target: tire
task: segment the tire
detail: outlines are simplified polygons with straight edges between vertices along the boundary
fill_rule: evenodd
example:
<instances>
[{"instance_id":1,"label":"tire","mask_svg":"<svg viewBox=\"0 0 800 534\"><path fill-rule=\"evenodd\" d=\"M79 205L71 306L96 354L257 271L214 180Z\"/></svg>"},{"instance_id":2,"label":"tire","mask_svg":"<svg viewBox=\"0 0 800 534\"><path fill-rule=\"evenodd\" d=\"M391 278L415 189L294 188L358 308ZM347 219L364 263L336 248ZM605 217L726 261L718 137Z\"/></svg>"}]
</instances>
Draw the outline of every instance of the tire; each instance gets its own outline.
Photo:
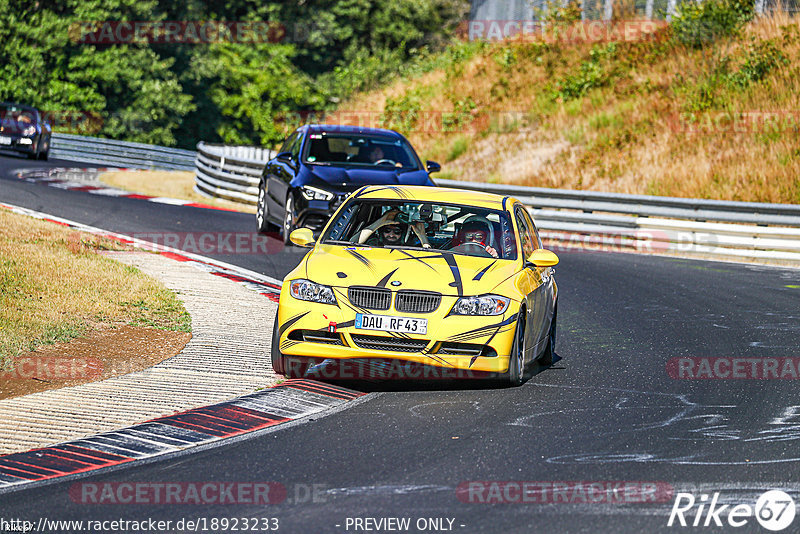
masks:
<instances>
[{"instance_id":1,"label":"tire","mask_svg":"<svg viewBox=\"0 0 800 534\"><path fill-rule=\"evenodd\" d=\"M294 211L294 200L291 192L287 197L285 208L284 220L282 227L284 245L291 246L290 236L291 232L295 230L295 225L296 217Z\"/></svg>"},{"instance_id":2,"label":"tire","mask_svg":"<svg viewBox=\"0 0 800 534\"><path fill-rule=\"evenodd\" d=\"M525 380L525 362L524 358L525 340L525 313L523 309L517 317L517 324L514 341L509 359L509 365L508 370L504 377L507 384L513 387L520 386Z\"/></svg>"},{"instance_id":3,"label":"tire","mask_svg":"<svg viewBox=\"0 0 800 534\"><path fill-rule=\"evenodd\" d=\"M278 314L276 313L273 329L271 355L271 361L274 373L281 375L286 376L285 363L285 358L280 351L279 339L280 337L279 333Z\"/></svg>"},{"instance_id":4,"label":"tire","mask_svg":"<svg viewBox=\"0 0 800 534\"><path fill-rule=\"evenodd\" d=\"M265 187L261 186L259 190L256 218L257 228L258 233L264 234L271 230L272 226L268 219L268 211Z\"/></svg>"},{"instance_id":5,"label":"tire","mask_svg":"<svg viewBox=\"0 0 800 534\"><path fill-rule=\"evenodd\" d=\"M39 160L47 161L48 160L49 152L49 140L45 143L43 149L40 145L40 151L38 157Z\"/></svg>"},{"instance_id":6,"label":"tire","mask_svg":"<svg viewBox=\"0 0 800 534\"><path fill-rule=\"evenodd\" d=\"M552 365L555 351L556 337L557 313L557 307L556 305L551 323L550 329L548 333L548 340L546 346L538 360L539 364L544 366L548 366Z\"/></svg>"}]
</instances>

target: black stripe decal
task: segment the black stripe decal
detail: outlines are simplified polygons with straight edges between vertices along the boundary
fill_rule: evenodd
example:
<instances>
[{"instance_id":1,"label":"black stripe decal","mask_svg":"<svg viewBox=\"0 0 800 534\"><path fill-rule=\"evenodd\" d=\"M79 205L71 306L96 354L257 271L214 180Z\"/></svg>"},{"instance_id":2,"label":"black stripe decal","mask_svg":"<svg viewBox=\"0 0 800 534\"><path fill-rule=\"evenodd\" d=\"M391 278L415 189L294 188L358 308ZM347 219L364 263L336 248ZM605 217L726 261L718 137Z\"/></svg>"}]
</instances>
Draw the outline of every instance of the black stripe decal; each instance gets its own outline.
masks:
<instances>
[{"instance_id":1,"label":"black stripe decal","mask_svg":"<svg viewBox=\"0 0 800 534\"><path fill-rule=\"evenodd\" d=\"M384 288L388 282L394 274L398 269L396 268L379 281L376 287L380 287Z\"/></svg>"},{"instance_id":2,"label":"black stripe decal","mask_svg":"<svg viewBox=\"0 0 800 534\"><path fill-rule=\"evenodd\" d=\"M286 330L310 312L308 311L291 318L282 324L279 328L279 337L283 335Z\"/></svg>"},{"instance_id":3,"label":"black stripe decal","mask_svg":"<svg viewBox=\"0 0 800 534\"><path fill-rule=\"evenodd\" d=\"M351 250L345 249L346 251L367 267L372 270L372 266L371 262L367 258L355 251Z\"/></svg>"},{"instance_id":4,"label":"black stripe decal","mask_svg":"<svg viewBox=\"0 0 800 534\"><path fill-rule=\"evenodd\" d=\"M450 287L456 287L458 296L463 296L463 286L458 266L454 256L452 255L446 255L444 257L450 268L454 278L454 282L450 283Z\"/></svg>"},{"instance_id":5,"label":"black stripe decal","mask_svg":"<svg viewBox=\"0 0 800 534\"><path fill-rule=\"evenodd\" d=\"M473 281L478 281L482 278L484 274L490 270L495 264L497 260L495 260L477 274L473 279Z\"/></svg>"}]
</instances>

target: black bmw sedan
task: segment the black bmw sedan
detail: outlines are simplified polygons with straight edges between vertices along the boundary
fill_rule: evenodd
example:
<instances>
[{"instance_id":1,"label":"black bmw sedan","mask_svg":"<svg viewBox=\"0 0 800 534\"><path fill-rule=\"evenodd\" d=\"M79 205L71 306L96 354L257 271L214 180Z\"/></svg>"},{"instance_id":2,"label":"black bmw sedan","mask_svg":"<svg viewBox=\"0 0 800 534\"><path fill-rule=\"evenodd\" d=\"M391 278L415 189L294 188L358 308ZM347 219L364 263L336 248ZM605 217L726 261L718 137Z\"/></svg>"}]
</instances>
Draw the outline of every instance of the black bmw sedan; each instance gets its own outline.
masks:
<instances>
[{"instance_id":1,"label":"black bmw sedan","mask_svg":"<svg viewBox=\"0 0 800 534\"><path fill-rule=\"evenodd\" d=\"M400 134L391 130L331 125L304 125L288 136L276 157L266 164L260 183L256 218L259 232L267 232L275 225L280 227L285 243L289 244L289 234L298 227L306 227L316 232L322 228L347 195L365 185L419 185L436 186L428 174L441 170L438 163L429 160L424 166L409 142Z\"/></svg>"},{"instance_id":2,"label":"black bmw sedan","mask_svg":"<svg viewBox=\"0 0 800 534\"><path fill-rule=\"evenodd\" d=\"M49 152L51 136L51 126L41 115L38 110L32 107L8 102L0 102L0 150L11 150L26 154L29 159L47 159Z\"/></svg>"}]
</instances>

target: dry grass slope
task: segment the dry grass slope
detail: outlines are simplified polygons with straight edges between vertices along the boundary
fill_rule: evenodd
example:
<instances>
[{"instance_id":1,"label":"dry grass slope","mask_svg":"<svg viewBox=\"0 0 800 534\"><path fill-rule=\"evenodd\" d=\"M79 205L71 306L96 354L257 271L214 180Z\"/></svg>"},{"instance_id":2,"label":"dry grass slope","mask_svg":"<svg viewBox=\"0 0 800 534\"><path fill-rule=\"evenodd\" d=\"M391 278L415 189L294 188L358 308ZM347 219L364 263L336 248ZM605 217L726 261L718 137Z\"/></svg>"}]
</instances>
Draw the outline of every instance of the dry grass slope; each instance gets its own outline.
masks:
<instances>
[{"instance_id":1,"label":"dry grass slope","mask_svg":"<svg viewBox=\"0 0 800 534\"><path fill-rule=\"evenodd\" d=\"M537 186L673 196L768 202L800 203L800 27L800 20L780 14L751 22L737 35L695 48L678 43L670 28L661 28L647 39L632 42L510 42L471 47L464 60L452 62L442 70L371 93L358 95L339 109L384 117L380 124L398 129L409 137L424 158L444 162L442 177Z\"/></svg>"},{"instance_id":2,"label":"dry grass slope","mask_svg":"<svg viewBox=\"0 0 800 534\"><path fill-rule=\"evenodd\" d=\"M0 210L0 366L9 364L15 356L44 344L67 341L87 333L97 324L128 324L189 332L191 319L180 301L161 284L132 268L100 256L96 251L122 249L118 243L88 235L50 223Z\"/></svg>"}]
</instances>

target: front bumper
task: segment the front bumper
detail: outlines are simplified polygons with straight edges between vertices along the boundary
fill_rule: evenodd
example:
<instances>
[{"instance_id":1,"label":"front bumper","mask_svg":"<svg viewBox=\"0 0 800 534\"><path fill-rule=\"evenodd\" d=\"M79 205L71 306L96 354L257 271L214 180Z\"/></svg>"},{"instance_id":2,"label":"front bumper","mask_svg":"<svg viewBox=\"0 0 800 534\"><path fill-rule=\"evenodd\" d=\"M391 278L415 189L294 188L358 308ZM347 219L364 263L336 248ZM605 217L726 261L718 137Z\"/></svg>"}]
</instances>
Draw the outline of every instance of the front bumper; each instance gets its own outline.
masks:
<instances>
[{"instance_id":1,"label":"front bumper","mask_svg":"<svg viewBox=\"0 0 800 534\"><path fill-rule=\"evenodd\" d=\"M311 229L316 235L321 231L349 193L340 193L335 195L330 201L322 200L308 200L299 193L300 198L297 202L297 226Z\"/></svg>"},{"instance_id":2,"label":"front bumper","mask_svg":"<svg viewBox=\"0 0 800 534\"><path fill-rule=\"evenodd\" d=\"M11 150L28 154L31 154L35 152L37 143L37 137L26 137L18 135L8 135L0 132L0 150Z\"/></svg>"},{"instance_id":3,"label":"front bumper","mask_svg":"<svg viewBox=\"0 0 800 534\"><path fill-rule=\"evenodd\" d=\"M355 328L356 310L348 301L346 288L334 288L338 306L301 301L290 296L287 281L282 289L278 314L278 322L280 329L280 350L283 355L324 359L353 359L374 358L398 360L442 368L497 373L506 372L513 343L519 303L513 301L503 316L447 316L458 297L444 295L439 306L433 313L419 314L391 310L365 312L383 315L423 318L428 320L426 335L410 334L393 334L372 330Z\"/></svg>"}]
</instances>

